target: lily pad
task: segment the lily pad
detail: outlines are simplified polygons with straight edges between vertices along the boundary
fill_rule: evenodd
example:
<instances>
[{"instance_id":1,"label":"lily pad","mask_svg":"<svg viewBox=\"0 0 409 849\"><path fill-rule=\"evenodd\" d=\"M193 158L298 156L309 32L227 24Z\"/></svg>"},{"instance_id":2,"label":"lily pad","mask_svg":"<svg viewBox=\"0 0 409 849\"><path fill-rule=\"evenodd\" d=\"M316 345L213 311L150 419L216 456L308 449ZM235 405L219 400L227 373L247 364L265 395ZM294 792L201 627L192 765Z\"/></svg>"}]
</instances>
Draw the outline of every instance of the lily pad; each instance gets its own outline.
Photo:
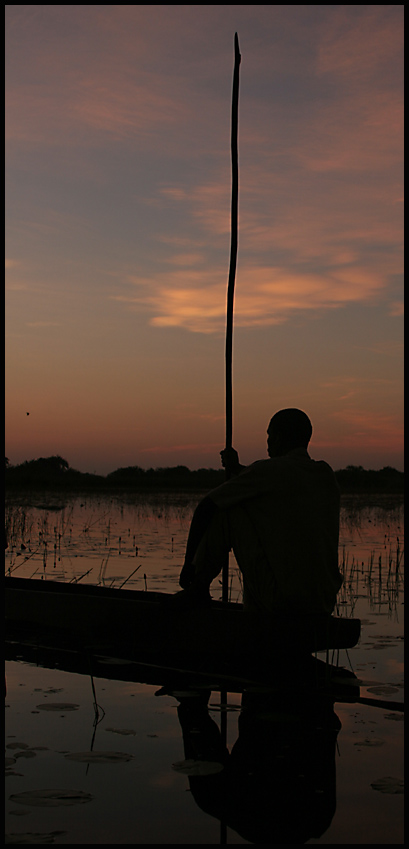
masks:
<instances>
[{"instance_id":1,"label":"lily pad","mask_svg":"<svg viewBox=\"0 0 409 849\"><path fill-rule=\"evenodd\" d=\"M385 794L390 794L395 795L404 793L404 780L388 776L371 783L372 789Z\"/></svg>"},{"instance_id":2,"label":"lily pad","mask_svg":"<svg viewBox=\"0 0 409 849\"><path fill-rule=\"evenodd\" d=\"M55 843L55 838L67 833L63 831L54 831L56 832L44 833L45 834L26 832L28 833L14 834L5 834L5 844L51 844Z\"/></svg>"},{"instance_id":3,"label":"lily pad","mask_svg":"<svg viewBox=\"0 0 409 849\"><path fill-rule=\"evenodd\" d=\"M172 764L172 768L179 773L190 776L208 776L216 774L224 770L224 766L219 762L208 761L200 760L189 759Z\"/></svg>"},{"instance_id":4,"label":"lily pad","mask_svg":"<svg viewBox=\"0 0 409 849\"><path fill-rule=\"evenodd\" d=\"M28 750L24 750L16 753L14 758L32 758L36 757L36 753L33 750L29 749Z\"/></svg>"},{"instance_id":5,"label":"lily pad","mask_svg":"<svg viewBox=\"0 0 409 849\"><path fill-rule=\"evenodd\" d=\"M111 728L106 728L105 731L114 733L126 736L131 735L136 736L137 732L131 729L121 729L113 728L109 727Z\"/></svg>"},{"instance_id":6,"label":"lily pad","mask_svg":"<svg viewBox=\"0 0 409 849\"><path fill-rule=\"evenodd\" d=\"M378 685L380 686L368 687L368 692L372 693L376 695L386 696L394 694L399 692L399 688L393 686L387 685Z\"/></svg>"},{"instance_id":7,"label":"lily pad","mask_svg":"<svg viewBox=\"0 0 409 849\"><path fill-rule=\"evenodd\" d=\"M126 762L132 760L133 756L127 753L106 751L86 751L84 752L72 753L65 755L65 759L85 763L115 763Z\"/></svg>"},{"instance_id":8,"label":"lily pad","mask_svg":"<svg viewBox=\"0 0 409 849\"><path fill-rule=\"evenodd\" d=\"M94 798L91 794L78 790L56 789L44 789L40 790L25 791L17 794L13 794L9 797L12 802L24 805L31 806L49 807L70 806L89 802Z\"/></svg>"},{"instance_id":9,"label":"lily pad","mask_svg":"<svg viewBox=\"0 0 409 849\"><path fill-rule=\"evenodd\" d=\"M379 747L383 745L384 745L384 741L378 738L365 738L364 740L358 741L356 741L353 745L361 747L362 746L369 747Z\"/></svg>"},{"instance_id":10,"label":"lily pad","mask_svg":"<svg viewBox=\"0 0 409 849\"><path fill-rule=\"evenodd\" d=\"M26 816L30 814L30 810L22 808L24 809L15 809L8 811L9 815L16 816Z\"/></svg>"}]
</instances>

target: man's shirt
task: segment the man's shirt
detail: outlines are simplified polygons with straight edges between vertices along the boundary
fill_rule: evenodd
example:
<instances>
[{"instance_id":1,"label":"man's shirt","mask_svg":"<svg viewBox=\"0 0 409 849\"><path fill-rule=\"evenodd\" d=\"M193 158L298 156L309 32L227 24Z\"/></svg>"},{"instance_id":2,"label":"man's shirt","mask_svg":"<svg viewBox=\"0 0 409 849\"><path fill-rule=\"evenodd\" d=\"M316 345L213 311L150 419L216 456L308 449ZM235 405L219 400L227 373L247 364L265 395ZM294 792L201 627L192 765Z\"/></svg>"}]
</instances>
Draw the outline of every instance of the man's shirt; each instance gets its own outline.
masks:
<instances>
[{"instance_id":1,"label":"man's shirt","mask_svg":"<svg viewBox=\"0 0 409 849\"><path fill-rule=\"evenodd\" d=\"M319 614L332 612L342 580L338 567L338 551L340 496L334 473L326 462L311 459L306 449L298 448L283 456L255 462L238 475L211 492L208 497L220 508L228 511L233 550L243 576L244 604L249 610L273 613Z\"/></svg>"}]
</instances>

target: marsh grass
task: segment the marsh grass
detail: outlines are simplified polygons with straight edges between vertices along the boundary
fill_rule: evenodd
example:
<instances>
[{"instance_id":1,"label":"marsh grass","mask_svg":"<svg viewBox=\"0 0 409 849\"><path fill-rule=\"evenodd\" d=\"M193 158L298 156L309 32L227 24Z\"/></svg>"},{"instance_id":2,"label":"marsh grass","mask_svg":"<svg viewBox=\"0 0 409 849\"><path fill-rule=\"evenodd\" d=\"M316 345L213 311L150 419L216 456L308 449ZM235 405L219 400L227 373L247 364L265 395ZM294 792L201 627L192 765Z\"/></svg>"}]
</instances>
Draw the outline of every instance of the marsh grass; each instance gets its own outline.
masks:
<instances>
[{"instance_id":1,"label":"marsh grass","mask_svg":"<svg viewBox=\"0 0 409 849\"><path fill-rule=\"evenodd\" d=\"M343 578L343 583L338 595L337 606L342 607L352 615L358 600L362 595L369 601L371 610L379 609L381 605L385 605L391 612L396 610L403 587L403 575L404 553L398 536L394 546L389 540L388 549L380 553L372 549L366 560L360 560L353 555L351 556L345 545L342 546L339 568Z\"/></svg>"},{"instance_id":2,"label":"marsh grass","mask_svg":"<svg viewBox=\"0 0 409 849\"><path fill-rule=\"evenodd\" d=\"M12 503L6 505L5 520L7 545L6 554L6 574L71 581L86 580L97 585L115 585L146 589L149 583L162 580L159 572L168 572L173 586L164 583L163 590L174 591L178 590L177 579L182 560L191 516L198 498L174 497L131 499L91 499L87 502L79 497L66 504L59 505ZM343 580L337 603L337 611L343 615L353 615L358 599L364 595L374 609L384 605L392 612L399 602L404 576L404 554L399 518L391 505L367 506L358 500L343 511L339 565ZM229 601L242 601L242 578L232 554L230 560ZM124 571L119 566L131 557L138 557L139 563ZM217 581L211 590L217 598ZM380 541L375 548L373 544L375 538ZM372 536L368 535L368 529L373 528ZM145 568L141 572L142 560Z\"/></svg>"}]
</instances>

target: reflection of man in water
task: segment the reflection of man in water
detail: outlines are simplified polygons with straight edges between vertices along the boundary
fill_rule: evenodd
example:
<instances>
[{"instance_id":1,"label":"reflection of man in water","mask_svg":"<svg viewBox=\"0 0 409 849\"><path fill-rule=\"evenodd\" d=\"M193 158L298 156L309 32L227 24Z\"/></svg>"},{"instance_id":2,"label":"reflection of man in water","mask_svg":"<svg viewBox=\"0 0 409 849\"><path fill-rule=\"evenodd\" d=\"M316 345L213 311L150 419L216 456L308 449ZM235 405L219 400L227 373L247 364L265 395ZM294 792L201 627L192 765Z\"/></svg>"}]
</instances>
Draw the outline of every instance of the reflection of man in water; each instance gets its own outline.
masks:
<instances>
[{"instance_id":1,"label":"reflection of man in water","mask_svg":"<svg viewBox=\"0 0 409 849\"><path fill-rule=\"evenodd\" d=\"M267 694L263 696L246 694L243 698L243 705L239 720L239 736L229 754L216 723L210 718L205 700L182 698L177 711L183 734L186 763L198 761L203 767L203 774L188 778L192 795L200 808L234 830L244 839L254 843L279 844L302 843L321 836L330 826L336 807L335 758L336 737L341 726L330 699L317 695L309 699L278 700L276 695ZM220 771L205 769L208 761L213 768L220 762Z\"/></svg>"},{"instance_id":2,"label":"reflection of man in water","mask_svg":"<svg viewBox=\"0 0 409 849\"><path fill-rule=\"evenodd\" d=\"M267 445L269 459L258 461L247 467L240 466L237 452L233 449L221 452L223 464L233 477L207 495L197 507L192 520L180 583L192 601L205 599L211 582L220 572L229 550L233 550L242 574L245 609L259 616L314 615L331 614L342 579L338 569L339 492L333 471L326 462L312 460L307 451L312 432L311 422L305 413L297 409L285 409L276 413L269 423Z\"/></svg>"}]
</instances>

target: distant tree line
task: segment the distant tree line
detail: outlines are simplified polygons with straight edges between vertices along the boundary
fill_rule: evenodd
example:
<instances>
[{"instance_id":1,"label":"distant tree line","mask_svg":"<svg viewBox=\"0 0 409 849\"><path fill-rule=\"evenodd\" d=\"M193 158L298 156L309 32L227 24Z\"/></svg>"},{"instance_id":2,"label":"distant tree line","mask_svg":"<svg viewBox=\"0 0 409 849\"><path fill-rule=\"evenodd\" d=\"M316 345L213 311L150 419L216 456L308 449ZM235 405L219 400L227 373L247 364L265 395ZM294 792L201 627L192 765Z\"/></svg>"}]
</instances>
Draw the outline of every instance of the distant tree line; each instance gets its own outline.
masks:
<instances>
[{"instance_id":1,"label":"distant tree line","mask_svg":"<svg viewBox=\"0 0 409 849\"><path fill-rule=\"evenodd\" d=\"M341 492L349 493L360 492L366 492L403 493L404 489L404 473L399 471L392 467L387 466L379 470L367 470L360 466L349 465L345 469L337 470L335 473Z\"/></svg>"},{"instance_id":2,"label":"distant tree line","mask_svg":"<svg viewBox=\"0 0 409 849\"><path fill-rule=\"evenodd\" d=\"M130 466L118 469L105 476L80 472L70 467L67 461L58 455L24 462L13 467L6 457L6 488L44 489L49 488L67 490L101 490L124 489L144 490L165 489L195 490L212 489L225 481L225 470L203 469L192 471L187 467L180 465L173 467L144 469L138 466Z\"/></svg>"},{"instance_id":3,"label":"distant tree line","mask_svg":"<svg viewBox=\"0 0 409 849\"><path fill-rule=\"evenodd\" d=\"M7 489L82 491L87 490L98 491L121 490L188 490L199 491L210 490L225 482L225 470L206 469L192 470L182 464L174 467L144 469L138 466L130 466L113 471L105 476L80 472L70 467L68 462L60 456L47 457L12 465L6 457L6 469L5 484ZM342 493L404 493L404 473L388 466L380 470L367 470L360 466L350 466L334 472Z\"/></svg>"}]
</instances>

